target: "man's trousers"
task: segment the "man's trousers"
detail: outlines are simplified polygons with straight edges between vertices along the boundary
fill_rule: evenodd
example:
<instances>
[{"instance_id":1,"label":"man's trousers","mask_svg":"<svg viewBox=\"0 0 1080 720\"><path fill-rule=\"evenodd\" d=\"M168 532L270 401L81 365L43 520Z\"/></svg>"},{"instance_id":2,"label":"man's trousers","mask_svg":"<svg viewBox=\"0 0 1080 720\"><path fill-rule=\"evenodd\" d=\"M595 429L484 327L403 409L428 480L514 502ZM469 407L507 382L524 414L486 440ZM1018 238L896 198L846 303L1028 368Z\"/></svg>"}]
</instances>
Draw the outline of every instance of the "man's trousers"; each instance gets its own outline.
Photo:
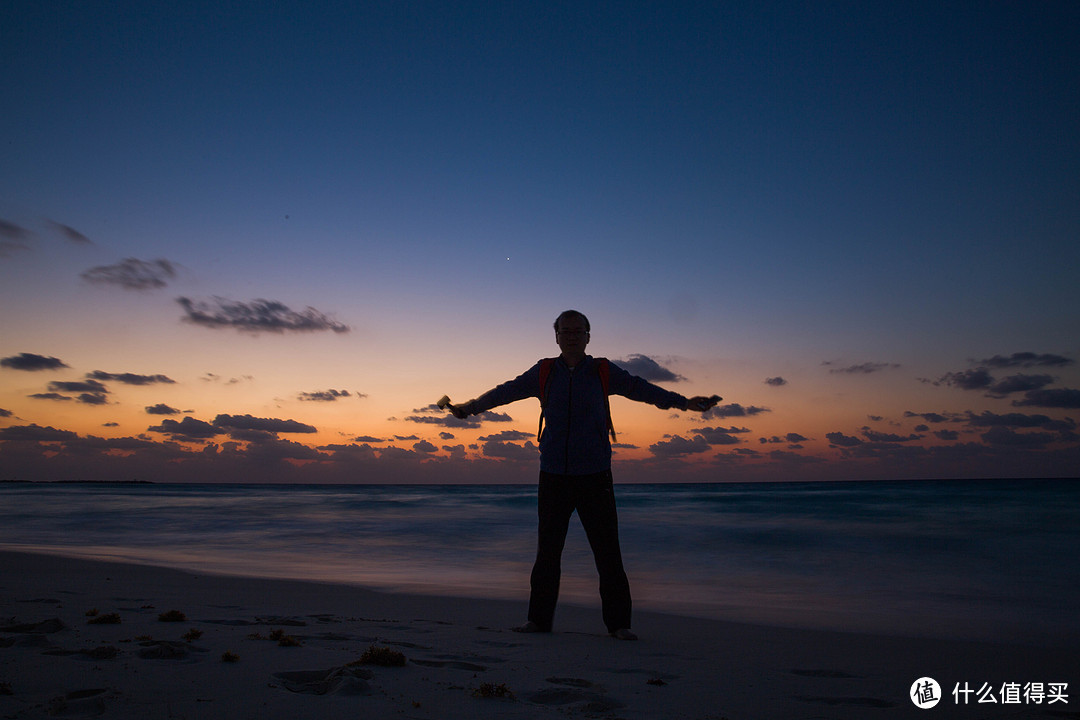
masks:
<instances>
[{"instance_id":1,"label":"man's trousers","mask_svg":"<svg viewBox=\"0 0 1080 720\"><path fill-rule=\"evenodd\" d=\"M531 576L531 592L528 619L545 631L551 631L559 590L562 554L571 516L576 510L587 536L598 572L604 622L610 632L631 627L631 598L628 580L623 565L618 535L618 523L611 471L588 475L559 475L540 471L538 496L538 550Z\"/></svg>"}]
</instances>

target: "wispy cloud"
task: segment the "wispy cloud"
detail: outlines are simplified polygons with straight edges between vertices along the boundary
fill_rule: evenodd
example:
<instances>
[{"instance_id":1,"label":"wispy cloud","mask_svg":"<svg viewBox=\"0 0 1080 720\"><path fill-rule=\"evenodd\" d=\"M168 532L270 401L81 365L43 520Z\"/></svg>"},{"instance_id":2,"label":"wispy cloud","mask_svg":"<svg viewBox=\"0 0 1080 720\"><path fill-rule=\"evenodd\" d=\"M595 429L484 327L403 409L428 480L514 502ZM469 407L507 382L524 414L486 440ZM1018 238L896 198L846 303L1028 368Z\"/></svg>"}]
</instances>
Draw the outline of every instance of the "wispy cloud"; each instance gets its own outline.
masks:
<instances>
[{"instance_id":1,"label":"wispy cloud","mask_svg":"<svg viewBox=\"0 0 1080 720\"><path fill-rule=\"evenodd\" d=\"M21 353L17 355L0 359L0 367L18 370L29 371L55 370L59 369L68 368L69 366L56 357L44 356L31 353Z\"/></svg>"},{"instance_id":2,"label":"wispy cloud","mask_svg":"<svg viewBox=\"0 0 1080 720\"><path fill-rule=\"evenodd\" d=\"M317 429L313 426L293 420L270 418L258 418L249 414L243 415L237 415L219 414L213 421L213 426L234 430L257 430L274 433L316 433Z\"/></svg>"},{"instance_id":3,"label":"wispy cloud","mask_svg":"<svg viewBox=\"0 0 1080 720\"><path fill-rule=\"evenodd\" d=\"M30 231L14 223L0 219L0 257L7 257L17 252L22 251L29 250L29 246L26 241L30 239L32 235Z\"/></svg>"},{"instance_id":4,"label":"wispy cloud","mask_svg":"<svg viewBox=\"0 0 1080 720\"><path fill-rule=\"evenodd\" d=\"M32 234L30 231L14 223L0 219L0 238L11 241L21 241L29 238Z\"/></svg>"},{"instance_id":5,"label":"wispy cloud","mask_svg":"<svg viewBox=\"0 0 1080 720\"><path fill-rule=\"evenodd\" d=\"M715 407L707 411L700 416L704 419L719 418L742 417L753 416L767 412L772 412L767 408L752 406L744 407L742 404L735 403Z\"/></svg>"},{"instance_id":6,"label":"wispy cloud","mask_svg":"<svg viewBox=\"0 0 1080 720\"><path fill-rule=\"evenodd\" d=\"M890 369L896 369L902 366L895 363L873 362L866 362L839 368L830 368L829 372L833 374L869 374L879 372ZM822 364L828 366L832 365L832 361L827 361Z\"/></svg>"},{"instance_id":7,"label":"wispy cloud","mask_svg":"<svg viewBox=\"0 0 1080 720\"><path fill-rule=\"evenodd\" d=\"M86 377L90 379L104 381L115 381L124 384L139 386L154 384L175 384L174 380L162 374L145 375L130 373L109 373L101 370L87 373Z\"/></svg>"},{"instance_id":8,"label":"wispy cloud","mask_svg":"<svg viewBox=\"0 0 1080 720\"><path fill-rule=\"evenodd\" d=\"M1046 353L1042 354L1031 352L1018 352L1008 356L996 355L991 358L979 361L973 361L973 365L985 366L995 368L1003 368L1022 367L1027 368L1039 366L1054 367L1060 367L1073 364L1074 360L1064 356Z\"/></svg>"},{"instance_id":9,"label":"wispy cloud","mask_svg":"<svg viewBox=\"0 0 1080 720\"><path fill-rule=\"evenodd\" d=\"M325 391L305 392L299 393L298 397L301 401L322 402L333 402L339 399L353 397L354 395L346 390L340 390L330 389ZM354 397L361 398L367 397L361 393L356 393Z\"/></svg>"},{"instance_id":10,"label":"wispy cloud","mask_svg":"<svg viewBox=\"0 0 1080 720\"><path fill-rule=\"evenodd\" d=\"M235 329L239 331L255 333L266 332L280 333L287 332L307 332L332 331L336 333L350 332L350 327L334 320L319 310L309 307L302 311L295 311L280 302L262 299L256 299L250 302L239 302L217 297L209 301L196 301L183 296L176 300L184 309L186 322L214 329Z\"/></svg>"},{"instance_id":11,"label":"wispy cloud","mask_svg":"<svg viewBox=\"0 0 1080 720\"><path fill-rule=\"evenodd\" d=\"M79 244L92 244L92 241L82 233L67 225L52 220L48 220L49 225L71 242Z\"/></svg>"},{"instance_id":12,"label":"wispy cloud","mask_svg":"<svg viewBox=\"0 0 1080 720\"><path fill-rule=\"evenodd\" d=\"M114 285L126 290L143 291L164 288L177 273L175 265L167 260L161 259L145 261L134 258L128 258L114 265L98 266L83 272L80 276L86 281L97 284Z\"/></svg>"},{"instance_id":13,"label":"wispy cloud","mask_svg":"<svg viewBox=\"0 0 1080 720\"><path fill-rule=\"evenodd\" d=\"M145 413L153 415L175 415L182 414L180 410L169 406L163 403L160 403L155 405L145 407Z\"/></svg>"}]
</instances>

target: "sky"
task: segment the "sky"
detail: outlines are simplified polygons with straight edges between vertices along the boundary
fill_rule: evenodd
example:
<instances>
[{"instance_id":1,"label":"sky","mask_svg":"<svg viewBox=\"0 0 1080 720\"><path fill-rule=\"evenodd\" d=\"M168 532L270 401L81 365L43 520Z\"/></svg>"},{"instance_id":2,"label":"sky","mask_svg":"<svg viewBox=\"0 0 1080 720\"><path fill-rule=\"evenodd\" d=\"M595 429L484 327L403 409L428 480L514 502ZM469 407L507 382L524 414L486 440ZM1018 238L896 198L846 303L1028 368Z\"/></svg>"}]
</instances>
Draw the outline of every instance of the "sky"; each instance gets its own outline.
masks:
<instances>
[{"instance_id":1,"label":"sky","mask_svg":"<svg viewBox=\"0 0 1080 720\"><path fill-rule=\"evenodd\" d=\"M71 2L10 0L0 13L0 479L276 482L535 482L538 402L526 399L462 423L432 407L441 394L464 402L558 353L551 322L567 307L585 312L593 329L589 351L683 395L722 395L723 402L703 416L613 399L616 479L624 482L822 480L1080 476L1080 40L1080 6L1073 2L453 2Z\"/></svg>"}]
</instances>

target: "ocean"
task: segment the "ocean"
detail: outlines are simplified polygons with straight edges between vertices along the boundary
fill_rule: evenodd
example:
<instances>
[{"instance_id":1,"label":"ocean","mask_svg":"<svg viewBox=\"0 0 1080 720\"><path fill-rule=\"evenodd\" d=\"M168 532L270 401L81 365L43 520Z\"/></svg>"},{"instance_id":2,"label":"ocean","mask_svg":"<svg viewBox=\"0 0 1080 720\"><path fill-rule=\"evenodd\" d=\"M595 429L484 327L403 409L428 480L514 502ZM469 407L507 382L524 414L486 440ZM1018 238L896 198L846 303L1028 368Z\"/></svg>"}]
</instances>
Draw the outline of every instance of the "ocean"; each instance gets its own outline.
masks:
<instances>
[{"instance_id":1,"label":"ocean","mask_svg":"<svg viewBox=\"0 0 1080 720\"><path fill-rule=\"evenodd\" d=\"M616 485L622 545L636 609L745 622L934 637L1003 640L1036 644L1075 644L1080 637L1076 598L1080 596L1080 480L951 481ZM153 564L212 573L339 582L386 590L520 601L524 619L536 531L535 486L502 486L0 483L0 548ZM596 574L584 534L575 518L564 554L561 602L598 607Z\"/></svg>"}]
</instances>

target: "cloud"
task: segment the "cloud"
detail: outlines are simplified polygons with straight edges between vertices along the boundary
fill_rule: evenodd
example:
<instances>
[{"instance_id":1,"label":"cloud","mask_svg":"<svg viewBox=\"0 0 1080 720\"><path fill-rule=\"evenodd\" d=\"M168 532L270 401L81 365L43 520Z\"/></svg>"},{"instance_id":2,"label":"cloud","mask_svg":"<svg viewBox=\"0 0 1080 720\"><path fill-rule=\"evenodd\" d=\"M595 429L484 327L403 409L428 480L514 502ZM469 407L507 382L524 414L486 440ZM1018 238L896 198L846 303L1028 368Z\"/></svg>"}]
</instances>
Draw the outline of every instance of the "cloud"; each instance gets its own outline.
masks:
<instances>
[{"instance_id":1,"label":"cloud","mask_svg":"<svg viewBox=\"0 0 1080 720\"><path fill-rule=\"evenodd\" d=\"M49 224L63 235L68 240L75 243L84 244L92 244L89 238L80 232L67 225L57 222L49 220Z\"/></svg>"},{"instance_id":2,"label":"cloud","mask_svg":"<svg viewBox=\"0 0 1080 720\"><path fill-rule=\"evenodd\" d=\"M180 422L170 419L164 419L160 425L149 427L149 431L170 435L173 439L193 441L202 441L224 433L223 430L209 423L190 417L185 417Z\"/></svg>"},{"instance_id":3,"label":"cloud","mask_svg":"<svg viewBox=\"0 0 1080 720\"><path fill-rule=\"evenodd\" d=\"M954 441L958 439L959 433L954 430L939 430L931 433L940 440L949 441Z\"/></svg>"},{"instance_id":4,"label":"cloud","mask_svg":"<svg viewBox=\"0 0 1080 720\"><path fill-rule=\"evenodd\" d=\"M332 319L320 311L310 307L301 312L294 311L282 303L263 299L256 299L248 303L231 301L217 296L211 301L198 302L181 296L177 301L185 310L184 321L214 329L229 328L251 333L268 332L280 333L287 332L319 332L328 330L337 333L349 332L351 328Z\"/></svg>"},{"instance_id":5,"label":"cloud","mask_svg":"<svg viewBox=\"0 0 1080 720\"><path fill-rule=\"evenodd\" d=\"M988 445L1002 446L1040 448L1058 439L1057 435L1047 432L1036 432L1020 433L1005 427L998 426L992 428L980 436Z\"/></svg>"},{"instance_id":6,"label":"cloud","mask_svg":"<svg viewBox=\"0 0 1080 720\"><path fill-rule=\"evenodd\" d=\"M762 413L771 411L767 408L753 406L745 407L737 403L714 407L700 416L704 419L716 418L715 419L734 417L742 417L753 416Z\"/></svg>"},{"instance_id":7,"label":"cloud","mask_svg":"<svg viewBox=\"0 0 1080 720\"><path fill-rule=\"evenodd\" d=\"M775 387L781 387L787 385L788 381L782 377L774 377L766 378L764 381L765 384Z\"/></svg>"},{"instance_id":8,"label":"cloud","mask_svg":"<svg viewBox=\"0 0 1080 720\"><path fill-rule=\"evenodd\" d=\"M110 373L102 371L94 371L86 375L87 378L97 380L114 381L129 385L142 386L153 384L175 384L175 381L168 377L160 374L150 375L144 375L129 373Z\"/></svg>"},{"instance_id":9,"label":"cloud","mask_svg":"<svg viewBox=\"0 0 1080 720\"><path fill-rule=\"evenodd\" d=\"M102 384L94 379L84 381L55 381L48 384L49 393L40 393L29 396L36 399L65 400L73 399L82 404L95 405L102 405L107 404L108 389ZM77 397L72 398L61 393L80 393Z\"/></svg>"},{"instance_id":10,"label":"cloud","mask_svg":"<svg viewBox=\"0 0 1080 720\"><path fill-rule=\"evenodd\" d=\"M826 434L826 438L829 440L831 445L838 447L854 447L863 444L863 441L857 437L847 436L840 432L832 432Z\"/></svg>"},{"instance_id":11,"label":"cloud","mask_svg":"<svg viewBox=\"0 0 1080 720\"><path fill-rule=\"evenodd\" d=\"M482 451L483 456L518 462L536 462L539 451L538 447L530 441L522 445L494 440L489 440L483 444Z\"/></svg>"},{"instance_id":12,"label":"cloud","mask_svg":"<svg viewBox=\"0 0 1080 720\"><path fill-rule=\"evenodd\" d=\"M1074 429L1076 424L1072 419L1057 420L1041 414L1031 415L1020 413L997 414L989 411L985 411L978 415L969 411L967 424L972 427L1016 427L1025 428L1040 427L1047 429L1066 431Z\"/></svg>"},{"instance_id":13,"label":"cloud","mask_svg":"<svg viewBox=\"0 0 1080 720\"><path fill-rule=\"evenodd\" d=\"M12 411L2 408L0 408L0 418L12 417L13 414Z\"/></svg>"},{"instance_id":14,"label":"cloud","mask_svg":"<svg viewBox=\"0 0 1080 720\"><path fill-rule=\"evenodd\" d=\"M616 361L618 366L633 374L651 382L681 382L687 379L663 367L650 357L642 354L631 354L627 358Z\"/></svg>"},{"instance_id":15,"label":"cloud","mask_svg":"<svg viewBox=\"0 0 1080 720\"><path fill-rule=\"evenodd\" d=\"M84 381L53 381L48 384L48 390L56 392L65 392L72 393L81 392L104 393L108 392L107 388L101 383L93 379L89 379Z\"/></svg>"},{"instance_id":16,"label":"cloud","mask_svg":"<svg viewBox=\"0 0 1080 720\"><path fill-rule=\"evenodd\" d=\"M869 428L864 428L862 432L865 437L871 442L886 443L894 443L907 442L921 439L920 435L914 434L903 436L891 433L886 433L875 431Z\"/></svg>"},{"instance_id":17,"label":"cloud","mask_svg":"<svg viewBox=\"0 0 1080 720\"><path fill-rule=\"evenodd\" d=\"M164 288L176 274L176 269L173 263L163 259L145 261L134 258L128 258L117 264L94 267L82 273L81 277L86 281L97 284L114 285L126 290L141 291Z\"/></svg>"},{"instance_id":18,"label":"cloud","mask_svg":"<svg viewBox=\"0 0 1080 720\"><path fill-rule=\"evenodd\" d=\"M40 442L52 442L73 440L79 438L75 432L57 429L50 426L44 427L34 424L17 426L0 429L0 439L5 441Z\"/></svg>"},{"instance_id":19,"label":"cloud","mask_svg":"<svg viewBox=\"0 0 1080 720\"><path fill-rule=\"evenodd\" d=\"M709 450L711 446L707 440L699 434L688 440L676 434L668 440L658 442L649 446L650 453L659 458L672 458L705 452Z\"/></svg>"},{"instance_id":20,"label":"cloud","mask_svg":"<svg viewBox=\"0 0 1080 720\"><path fill-rule=\"evenodd\" d=\"M249 414L241 415L235 415L219 414L213 421L214 426L220 428L226 428L230 430L253 430L274 433L317 433L317 428L294 420L287 420L271 418L257 418Z\"/></svg>"},{"instance_id":21,"label":"cloud","mask_svg":"<svg viewBox=\"0 0 1080 720\"><path fill-rule=\"evenodd\" d=\"M301 401L322 402L334 402L341 398L347 398L353 396L348 390L340 390L330 389L325 391L304 392L299 393L298 397ZM357 393L355 397L360 398L367 397L361 393Z\"/></svg>"},{"instance_id":22,"label":"cloud","mask_svg":"<svg viewBox=\"0 0 1080 720\"><path fill-rule=\"evenodd\" d=\"M872 362L867 362L842 368L832 368L828 371L832 374L869 374L882 371L888 369L895 369L901 367L899 364L892 363ZM831 362L825 362L824 365L831 365Z\"/></svg>"},{"instance_id":23,"label":"cloud","mask_svg":"<svg viewBox=\"0 0 1080 720\"><path fill-rule=\"evenodd\" d=\"M1002 398L1013 393L1030 391L1039 389L1054 382L1054 378L1048 375L1032 375L1018 374L1003 379L992 384L988 389L988 395L997 398Z\"/></svg>"},{"instance_id":24,"label":"cloud","mask_svg":"<svg viewBox=\"0 0 1080 720\"><path fill-rule=\"evenodd\" d=\"M16 252L28 250L29 246L25 241L30 239L32 235L30 231L6 220L0 219L0 257L6 257Z\"/></svg>"},{"instance_id":25,"label":"cloud","mask_svg":"<svg viewBox=\"0 0 1080 720\"><path fill-rule=\"evenodd\" d=\"M18 225L0 218L0 238L12 241L20 241L29 238L32 234L30 231Z\"/></svg>"},{"instance_id":26,"label":"cloud","mask_svg":"<svg viewBox=\"0 0 1080 720\"><path fill-rule=\"evenodd\" d=\"M512 417L507 414L487 411L460 420L433 404L426 407L412 410L415 414L405 417L405 421L422 424L437 425L455 429L474 429L479 428L482 422L512 422Z\"/></svg>"},{"instance_id":27,"label":"cloud","mask_svg":"<svg viewBox=\"0 0 1080 720\"><path fill-rule=\"evenodd\" d=\"M534 434L521 431L513 430L507 430L491 435L481 436L477 439L480 441L518 441L531 439Z\"/></svg>"},{"instance_id":28,"label":"cloud","mask_svg":"<svg viewBox=\"0 0 1080 720\"><path fill-rule=\"evenodd\" d=\"M421 440L413 444L413 450L419 453L430 454L438 451L438 447L431 443L425 440Z\"/></svg>"},{"instance_id":29,"label":"cloud","mask_svg":"<svg viewBox=\"0 0 1080 720\"><path fill-rule=\"evenodd\" d=\"M791 449L803 449L801 443L809 439L797 433L789 433L782 438L778 436L764 437L759 437L759 444L788 444Z\"/></svg>"},{"instance_id":30,"label":"cloud","mask_svg":"<svg viewBox=\"0 0 1080 720\"><path fill-rule=\"evenodd\" d=\"M30 353L21 353L18 355L0 359L0 367L19 370L29 371L52 370L70 367L57 358L38 355Z\"/></svg>"},{"instance_id":31,"label":"cloud","mask_svg":"<svg viewBox=\"0 0 1080 720\"><path fill-rule=\"evenodd\" d=\"M1060 388L1058 389L1041 389L1027 392L1024 400L1013 401L1012 405L1017 407L1028 406L1051 408L1076 409L1080 408L1080 389Z\"/></svg>"},{"instance_id":32,"label":"cloud","mask_svg":"<svg viewBox=\"0 0 1080 720\"><path fill-rule=\"evenodd\" d=\"M1039 354L1031 352L1019 352L1007 357L996 355L991 358L972 363L976 365L998 368L1022 367L1027 368L1039 366L1059 367L1072 364L1074 360L1063 356L1051 354Z\"/></svg>"},{"instance_id":33,"label":"cloud","mask_svg":"<svg viewBox=\"0 0 1080 720\"><path fill-rule=\"evenodd\" d=\"M925 413L917 413L910 411L905 411L904 417L909 418L919 417L931 423L955 422L961 420L960 416L951 413L945 414L929 412Z\"/></svg>"},{"instance_id":34,"label":"cloud","mask_svg":"<svg viewBox=\"0 0 1080 720\"><path fill-rule=\"evenodd\" d=\"M728 445L739 444L741 441L733 435L749 433L751 431L747 428L738 428L706 427L693 430L694 435L703 439L710 445Z\"/></svg>"},{"instance_id":35,"label":"cloud","mask_svg":"<svg viewBox=\"0 0 1080 720\"><path fill-rule=\"evenodd\" d=\"M82 404L95 405L103 405L108 403L106 395L106 391L92 391L81 393L76 398L53 391L51 392L30 394L28 397L35 399L62 401L75 401Z\"/></svg>"},{"instance_id":36,"label":"cloud","mask_svg":"<svg viewBox=\"0 0 1080 720\"><path fill-rule=\"evenodd\" d=\"M950 372L940 378L938 383L966 390L976 390L987 389L993 384L994 380L986 368L976 368L976 369L959 372Z\"/></svg>"},{"instance_id":37,"label":"cloud","mask_svg":"<svg viewBox=\"0 0 1080 720\"><path fill-rule=\"evenodd\" d=\"M145 413L153 415L174 415L181 414L180 410L169 406L163 403L160 403L155 405L145 407Z\"/></svg>"},{"instance_id":38,"label":"cloud","mask_svg":"<svg viewBox=\"0 0 1080 720\"><path fill-rule=\"evenodd\" d=\"M370 436L358 436L354 438L353 437L352 442L357 443L381 443L385 441L383 439Z\"/></svg>"}]
</instances>

